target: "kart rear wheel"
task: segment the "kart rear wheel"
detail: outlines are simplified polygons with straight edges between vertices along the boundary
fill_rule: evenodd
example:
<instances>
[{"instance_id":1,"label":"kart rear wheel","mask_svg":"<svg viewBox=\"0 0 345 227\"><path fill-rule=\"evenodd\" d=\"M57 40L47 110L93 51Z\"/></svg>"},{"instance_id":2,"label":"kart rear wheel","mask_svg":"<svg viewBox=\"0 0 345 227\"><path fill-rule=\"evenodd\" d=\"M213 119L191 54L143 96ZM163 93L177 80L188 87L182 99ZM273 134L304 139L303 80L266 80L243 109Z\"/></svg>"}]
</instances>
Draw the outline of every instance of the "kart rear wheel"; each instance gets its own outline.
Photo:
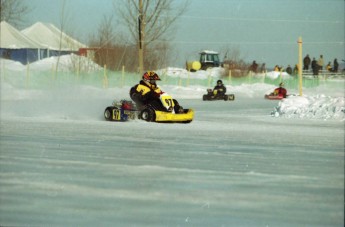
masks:
<instances>
[{"instance_id":1,"label":"kart rear wheel","mask_svg":"<svg viewBox=\"0 0 345 227\"><path fill-rule=\"evenodd\" d=\"M203 95L203 101L207 100L207 95Z\"/></svg>"},{"instance_id":2,"label":"kart rear wheel","mask_svg":"<svg viewBox=\"0 0 345 227\"><path fill-rule=\"evenodd\" d=\"M155 120L155 115L154 110L153 110L149 108L147 109L142 110L140 114L140 118L146 121L150 122Z\"/></svg>"},{"instance_id":3,"label":"kart rear wheel","mask_svg":"<svg viewBox=\"0 0 345 227\"><path fill-rule=\"evenodd\" d=\"M104 116L107 121L111 121L112 119L112 117L113 107L107 107L104 112Z\"/></svg>"},{"instance_id":4,"label":"kart rear wheel","mask_svg":"<svg viewBox=\"0 0 345 227\"><path fill-rule=\"evenodd\" d=\"M229 96L228 95L224 95L223 99L225 100L223 101L228 101L229 100Z\"/></svg>"}]
</instances>

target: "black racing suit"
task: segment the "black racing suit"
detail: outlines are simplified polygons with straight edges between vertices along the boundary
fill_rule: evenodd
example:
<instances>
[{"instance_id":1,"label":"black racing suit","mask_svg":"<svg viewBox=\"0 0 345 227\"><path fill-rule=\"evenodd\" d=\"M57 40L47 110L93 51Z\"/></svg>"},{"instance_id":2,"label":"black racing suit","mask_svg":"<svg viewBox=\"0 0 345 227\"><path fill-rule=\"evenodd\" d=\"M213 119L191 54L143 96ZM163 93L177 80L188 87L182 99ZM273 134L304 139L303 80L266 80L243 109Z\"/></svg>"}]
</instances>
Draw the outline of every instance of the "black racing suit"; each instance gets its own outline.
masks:
<instances>
[{"instance_id":1,"label":"black racing suit","mask_svg":"<svg viewBox=\"0 0 345 227\"><path fill-rule=\"evenodd\" d=\"M220 96L221 97L225 95L226 91L226 86L225 88L224 84L220 84L222 85L216 85L213 90L213 94L216 96Z\"/></svg>"},{"instance_id":2,"label":"black racing suit","mask_svg":"<svg viewBox=\"0 0 345 227\"><path fill-rule=\"evenodd\" d=\"M139 110L145 108L145 106L150 105L155 109L163 111L167 111L166 110L162 104L160 99L160 95L164 93L161 90L157 85L153 84L151 84L142 80L138 84L131 88L129 93L131 98L136 104ZM184 110L183 109L175 99L173 99L175 113L180 113Z\"/></svg>"}]
</instances>

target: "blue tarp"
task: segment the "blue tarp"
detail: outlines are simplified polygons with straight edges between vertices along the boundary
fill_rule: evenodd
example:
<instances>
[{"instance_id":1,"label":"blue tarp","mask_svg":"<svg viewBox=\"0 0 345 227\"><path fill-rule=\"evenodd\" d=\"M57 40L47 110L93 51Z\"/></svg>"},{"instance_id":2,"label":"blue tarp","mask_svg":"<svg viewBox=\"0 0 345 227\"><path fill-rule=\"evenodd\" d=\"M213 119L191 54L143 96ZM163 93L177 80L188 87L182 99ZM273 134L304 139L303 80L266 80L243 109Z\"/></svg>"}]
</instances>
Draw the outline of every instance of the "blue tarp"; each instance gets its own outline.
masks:
<instances>
[{"instance_id":1,"label":"blue tarp","mask_svg":"<svg viewBox=\"0 0 345 227\"><path fill-rule=\"evenodd\" d=\"M16 49L0 48L0 57L2 58L9 59L11 60L20 62L25 65L26 64L34 62L48 57L65 55L73 53L78 53L74 51L60 51L56 50L40 49Z\"/></svg>"}]
</instances>

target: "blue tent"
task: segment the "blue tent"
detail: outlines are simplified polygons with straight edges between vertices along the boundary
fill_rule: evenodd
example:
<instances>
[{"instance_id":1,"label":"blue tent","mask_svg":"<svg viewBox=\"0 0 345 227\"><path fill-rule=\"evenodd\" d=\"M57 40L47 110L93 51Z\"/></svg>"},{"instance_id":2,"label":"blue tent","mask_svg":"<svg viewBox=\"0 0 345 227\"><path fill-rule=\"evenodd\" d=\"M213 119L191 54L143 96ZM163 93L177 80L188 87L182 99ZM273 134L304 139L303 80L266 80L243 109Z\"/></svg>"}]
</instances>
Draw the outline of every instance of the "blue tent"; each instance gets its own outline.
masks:
<instances>
[{"instance_id":1,"label":"blue tent","mask_svg":"<svg viewBox=\"0 0 345 227\"><path fill-rule=\"evenodd\" d=\"M0 27L1 32L0 47L0 57L9 59L20 62L24 64L30 63L42 59L46 54L47 50L37 42L33 41L27 37L8 23L2 20Z\"/></svg>"}]
</instances>

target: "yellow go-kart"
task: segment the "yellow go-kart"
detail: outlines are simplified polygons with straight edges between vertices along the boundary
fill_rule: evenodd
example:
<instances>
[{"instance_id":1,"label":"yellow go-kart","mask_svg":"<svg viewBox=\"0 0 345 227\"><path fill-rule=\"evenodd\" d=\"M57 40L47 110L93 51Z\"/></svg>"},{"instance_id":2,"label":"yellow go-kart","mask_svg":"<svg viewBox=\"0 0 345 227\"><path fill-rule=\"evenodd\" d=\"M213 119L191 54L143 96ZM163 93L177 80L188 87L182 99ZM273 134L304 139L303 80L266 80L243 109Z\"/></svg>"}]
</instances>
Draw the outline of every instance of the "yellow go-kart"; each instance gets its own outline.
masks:
<instances>
[{"instance_id":1,"label":"yellow go-kart","mask_svg":"<svg viewBox=\"0 0 345 227\"><path fill-rule=\"evenodd\" d=\"M173 98L169 95L165 93L160 96L160 102L154 103L147 105L140 110L138 117L143 120L151 122L162 122L185 123L189 123L193 120L194 116L194 112L193 109L184 109L181 107L180 109L176 109L175 106L179 106Z\"/></svg>"},{"instance_id":2,"label":"yellow go-kart","mask_svg":"<svg viewBox=\"0 0 345 227\"><path fill-rule=\"evenodd\" d=\"M180 106L176 102L171 96L165 93L160 96L160 100L157 101L139 108L131 101L122 100L119 102L113 102L113 106L109 106L105 109L104 114L105 119L109 121L126 121L136 119L141 119L150 122L175 123L190 123L194 117L194 113L193 109L189 109L177 108L175 107Z\"/></svg>"}]
</instances>

